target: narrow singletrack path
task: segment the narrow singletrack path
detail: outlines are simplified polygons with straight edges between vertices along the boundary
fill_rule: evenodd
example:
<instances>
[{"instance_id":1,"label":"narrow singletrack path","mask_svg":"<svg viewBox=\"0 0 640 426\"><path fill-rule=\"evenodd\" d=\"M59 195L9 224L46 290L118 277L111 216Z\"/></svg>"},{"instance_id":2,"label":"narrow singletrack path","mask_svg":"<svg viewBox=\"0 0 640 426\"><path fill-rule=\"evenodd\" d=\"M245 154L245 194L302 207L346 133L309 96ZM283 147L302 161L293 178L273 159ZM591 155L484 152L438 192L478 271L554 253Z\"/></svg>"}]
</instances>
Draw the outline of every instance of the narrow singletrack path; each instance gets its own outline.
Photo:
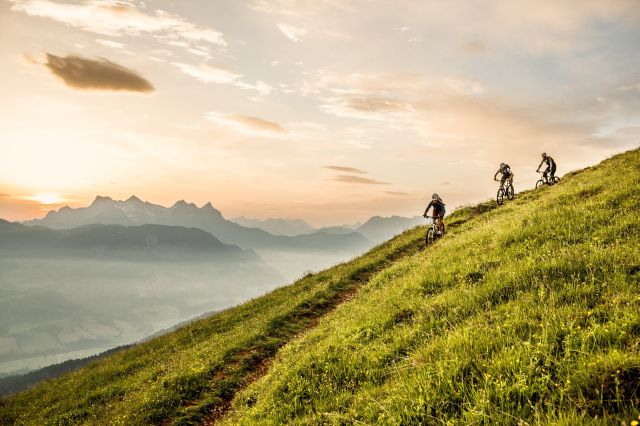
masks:
<instances>
[{"instance_id":1,"label":"narrow singletrack path","mask_svg":"<svg viewBox=\"0 0 640 426\"><path fill-rule=\"evenodd\" d=\"M213 425L228 413L237 394L253 382L266 374L279 349L299 336L316 326L321 318L335 310L338 306L356 295L359 290L376 274L388 268L401 259L415 254L424 248L424 230L421 226L420 231L415 233L415 237L385 254L383 261L355 268L348 274L333 282L310 299L306 300L284 314L273 317L266 328L266 332L255 336L252 340L244 343L241 349L231 349L223 355L223 365L212 370L210 384L205 391L192 399L182 403L175 415L164 420L161 424L194 424ZM449 224L449 231L455 233L460 225L494 207L491 203L478 206L467 218L455 220Z\"/></svg>"},{"instance_id":2,"label":"narrow singletrack path","mask_svg":"<svg viewBox=\"0 0 640 426\"><path fill-rule=\"evenodd\" d=\"M408 243L400 246L386 255L384 261L354 269L351 273L337 280L316 294L314 298L305 301L286 313L273 318L267 326L267 332L259 335L242 345L242 349L231 349L223 355L224 364L211 371L210 385L206 391L189 401L184 401L178 409L176 415L161 422L162 425L199 423L205 425L213 425L228 412L236 395L247 386L267 373L271 363L280 348L300 335L316 326L321 318L352 297L377 273L387 268L400 259L415 254L422 248L423 238L416 238Z\"/></svg>"}]
</instances>

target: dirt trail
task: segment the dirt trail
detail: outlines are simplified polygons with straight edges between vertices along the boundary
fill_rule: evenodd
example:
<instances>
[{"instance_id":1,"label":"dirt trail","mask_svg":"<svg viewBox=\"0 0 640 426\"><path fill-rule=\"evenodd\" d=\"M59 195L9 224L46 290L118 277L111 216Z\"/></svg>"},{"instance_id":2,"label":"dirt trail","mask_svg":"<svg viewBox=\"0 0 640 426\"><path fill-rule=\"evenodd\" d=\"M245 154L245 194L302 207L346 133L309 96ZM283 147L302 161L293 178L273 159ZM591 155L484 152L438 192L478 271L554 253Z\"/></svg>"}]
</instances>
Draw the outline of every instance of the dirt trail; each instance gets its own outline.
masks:
<instances>
[{"instance_id":1,"label":"dirt trail","mask_svg":"<svg viewBox=\"0 0 640 426\"><path fill-rule=\"evenodd\" d=\"M318 293L314 300L303 302L290 313L274 319L268 328L268 332L258 336L241 350L227 352L224 357L226 363L218 369L213 371L211 377L211 389L195 400L184 402L177 418L167 419L161 424L186 423L197 421L204 425L213 425L228 413L237 394L253 382L266 374L279 349L300 335L315 327L322 317L335 310L338 306L351 298L377 273L387 268L399 259L415 253L420 250L421 239L391 252L383 262L357 270L348 276L332 284L326 289Z\"/></svg>"}]
</instances>

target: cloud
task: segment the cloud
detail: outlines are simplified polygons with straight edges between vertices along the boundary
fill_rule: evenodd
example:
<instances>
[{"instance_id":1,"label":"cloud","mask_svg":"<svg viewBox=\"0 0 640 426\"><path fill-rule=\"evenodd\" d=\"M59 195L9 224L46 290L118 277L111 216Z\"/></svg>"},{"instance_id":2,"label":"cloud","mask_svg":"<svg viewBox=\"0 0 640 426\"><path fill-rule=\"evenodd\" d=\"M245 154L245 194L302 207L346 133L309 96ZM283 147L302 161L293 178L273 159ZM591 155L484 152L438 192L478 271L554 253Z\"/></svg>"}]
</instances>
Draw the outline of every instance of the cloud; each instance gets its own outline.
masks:
<instances>
[{"instance_id":1,"label":"cloud","mask_svg":"<svg viewBox=\"0 0 640 426\"><path fill-rule=\"evenodd\" d=\"M96 42L104 46L117 49L121 49L126 46L123 43L117 42L111 40L103 39L96 39Z\"/></svg>"},{"instance_id":2,"label":"cloud","mask_svg":"<svg viewBox=\"0 0 640 426\"><path fill-rule=\"evenodd\" d=\"M184 73L197 79L205 83L209 83L228 84L233 83L240 79L242 75L234 73L226 69L212 66L205 64L201 64L197 66L181 63L172 63Z\"/></svg>"},{"instance_id":3,"label":"cloud","mask_svg":"<svg viewBox=\"0 0 640 426\"><path fill-rule=\"evenodd\" d=\"M214 112L210 112L205 115L206 119L217 124L233 129L242 133L260 136L273 137L280 138L285 136L287 130L279 124L274 122L262 119L257 117L239 114L225 114Z\"/></svg>"},{"instance_id":4,"label":"cloud","mask_svg":"<svg viewBox=\"0 0 640 426\"><path fill-rule=\"evenodd\" d=\"M412 195L409 193L397 191L386 191L384 192L390 195L399 196L407 196Z\"/></svg>"},{"instance_id":5,"label":"cloud","mask_svg":"<svg viewBox=\"0 0 640 426\"><path fill-rule=\"evenodd\" d=\"M360 33L364 25L361 18L362 10L366 10L368 22L378 25L391 21L395 24L392 29L400 34L411 35L410 42L425 40L451 41L453 46L462 46L482 33L484 42L493 49L507 48L512 52L542 54L564 54L594 41L599 42L602 38L590 39L586 36L589 30L603 23L620 22L633 29L640 23L640 11L637 0L589 1L524 0L517 2L498 0L486 0L471 3L462 1L444 2L433 0L404 2L402 8L394 7L393 2L373 2L369 0L354 0L350 1L328 0L307 1L303 0L253 0L249 5L255 10L273 15L278 22L291 22L306 29L311 33L326 36ZM481 53L479 46L468 46L470 53ZM375 35L369 35L368 39L373 44ZM378 29L378 34L386 34ZM385 39L378 46L384 45Z\"/></svg>"},{"instance_id":6,"label":"cloud","mask_svg":"<svg viewBox=\"0 0 640 426\"><path fill-rule=\"evenodd\" d=\"M289 24L283 23L277 23L277 27L286 37L295 42L297 42L309 32L306 29L297 27Z\"/></svg>"},{"instance_id":7,"label":"cloud","mask_svg":"<svg viewBox=\"0 0 640 426\"><path fill-rule=\"evenodd\" d=\"M636 91L640 92L640 83L635 83L637 84L633 84L619 87L617 90L623 92L632 91Z\"/></svg>"},{"instance_id":8,"label":"cloud","mask_svg":"<svg viewBox=\"0 0 640 426\"><path fill-rule=\"evenodd\" d=\"M9 0L13 2L12 10L24 12L29 15L53 19L57 21L83 30L103 35L118 36L124 35L139 36L143 34L150 34L160 39L179 40L190 42L205 42L224 48L227 44L222 34L212 29L198 26L177 15L160 10L156 10L154 14L148 14L141 11L132 3L123 1L91 0L83 1L78 4L60 3L48 0Z\"/></svg>"},{"instance_id":9,"label":"cloud","mask_svg":"<svg viewBox=\"0 0 640 426\"><path fill-rule=\"evenodd\" d=\"M276 20L278 29L287 37L295 42L308 34L320 35L324 41L328 38L346 40L353 38L353 19L360 14L361 7L365 7L368 5L358 5L339 0L316 0L312 1L286 0L253 0L249 2L249 7L254 10L271 16ZM343 27L341 23L347 20L347 27ZM294 26L285 22L295 22Z\"/></svg>"},{"instance_id":10,"label":"cloud","mask_svg":"<svg viewBox=\"0 0 640 426\"><path fill-rule=\"evenodd\" d=\"M340 117L356 118L363 119L381 121L397 121L397 114L405 112L410 108L408 104L397 99L382 96L368 95L353 95L348 93L337 95L330 95L321 99L325 102L319 106L320 110L326 113Z\"/></svg>"},{"instance_id":11,"label":"cloud","mask_svg":"<svg viewBox=\"0 0 640 426\"><path fill-rule=\"evenodd\" d=\"M340 117L375 122L379 131L391 135L403 132L401 137L416 148L421 145L432 158L456 157L453 164L459 165L460 156L453 153L467 150L472 156L473 168L502 156L502 147L507 144L522 157L538 154L538 149L562 151L570 158L587 145L611 150L614 146L608 138L599 136L597 132L605 112L599 107L591 112L577 100L571 101L571 105L553 105L537 103L529 99L498 95L490 91L479 81L458 76L432 76L396 73L380 74L339 74L321 70L309 74L306 85L297 85L301 93L318 99L320 111ZM632 91L615 91L619 98ZM620 108L618 99L611 108ZM630 99L623 105L630 106Z\"/></svg>"},{"instance_id":12,"label":"cloud","mask_svg":"<svg viewBox=\"0 0 640 426\"><path fill-rule=\"evenodd\" d=\"M357 184L380 185L389 185L389 183L373 179L361 177L362 176L344 175L335 175L333 180L344 183Z\"/></svg>"},{"instance_id":13,"label":"cloud","mask_svg":"<svg viewBox=\"0 0 640 426\"><path fill-rule=\"evenodd\" d=\"M155 90L151 83L134 71L103 58L90 59L79 56L71 55L64 57L46 53L46 61L45 65L51 73L59 77L70 87L75 89L88 90L125 91L148 93Z\"/></svg>"},{"instance_id":14,"label":"cloud","mask_svg":"<svg viewBox=\"0 0 640 426\"><path fill-rule=\"evenodd\" d=\"M199 80L204 83L227 84L237 87L244 90L254 90L263 96L270 94L273 88L268 84L260 80L253 84L242 81L243 75L226 69L205 64L201 64L196 66L188 64L174 62L173 65L177 67L184 73Z\"/></svg>"},{"instance_id":15,"label":"cloud","mask_svg":"<svg viewBox=\"0 0 640 426\"><path fill-rule=\"evenodd\" d=\"M329 169L342 172L354 173L365 174L368 172L362 170L350 167L338 166L332 165L328 165L330 166L325 166L323 167Z\"/></svg>"}]
</instances>

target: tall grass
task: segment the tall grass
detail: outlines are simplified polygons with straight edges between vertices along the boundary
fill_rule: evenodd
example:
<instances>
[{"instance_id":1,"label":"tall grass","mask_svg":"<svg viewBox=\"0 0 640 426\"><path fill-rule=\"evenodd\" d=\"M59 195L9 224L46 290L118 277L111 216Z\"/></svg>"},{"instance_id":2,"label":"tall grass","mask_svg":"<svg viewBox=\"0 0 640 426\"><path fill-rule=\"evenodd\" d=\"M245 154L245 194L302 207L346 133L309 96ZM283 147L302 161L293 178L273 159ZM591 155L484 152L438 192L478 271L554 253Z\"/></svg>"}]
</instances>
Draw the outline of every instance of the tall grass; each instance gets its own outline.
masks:
<instances>
[{"instance_id":1,"label":"tall grass","mask_svg":"<svg viewBox=\"0 0 640 426\"><path fill-rule=\"evenodd\" d=\"M354 424L531 424L546 423L571 424L627 424L638 417L640 406L640 197L640 151L635 151L611 159L597 167L578 174L558 185L525 194L515 201L461 225L460 232L439 242L435 246L381 271L361 291L358 298L342 305L314 329L283 348L266 376L241 392L225 422L231 424Z\"/></svg>"}]
</instances>

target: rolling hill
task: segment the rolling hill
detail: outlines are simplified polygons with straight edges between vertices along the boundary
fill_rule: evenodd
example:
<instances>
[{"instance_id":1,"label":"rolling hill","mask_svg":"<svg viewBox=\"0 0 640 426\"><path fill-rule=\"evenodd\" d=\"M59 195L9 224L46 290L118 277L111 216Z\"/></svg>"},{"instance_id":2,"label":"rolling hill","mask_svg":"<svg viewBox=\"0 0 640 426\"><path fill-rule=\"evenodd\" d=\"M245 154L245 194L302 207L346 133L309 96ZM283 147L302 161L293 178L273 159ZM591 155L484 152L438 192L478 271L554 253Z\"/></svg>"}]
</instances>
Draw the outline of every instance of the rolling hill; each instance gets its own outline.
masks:
<instances>
[{"instance_id":1,"label":"rolling hill","mask_svg":"<svg viewBox=\"0 0 640 426\"><path fill-rule=\"evenodd\" d=\"M518 194L515 200L497 208L494 201L456 210L447 220L448 234L429 248L423 248L424 228L414 228L351 261L301 279L291 285L168 334L93 363L77 371L0 401L0 423L37 424L49 423L68 424L215 424L457 424L628 424L639 416L640 398L640 150L634 150L564 177L560 184Z\"/></svg>"}]
</instances>

